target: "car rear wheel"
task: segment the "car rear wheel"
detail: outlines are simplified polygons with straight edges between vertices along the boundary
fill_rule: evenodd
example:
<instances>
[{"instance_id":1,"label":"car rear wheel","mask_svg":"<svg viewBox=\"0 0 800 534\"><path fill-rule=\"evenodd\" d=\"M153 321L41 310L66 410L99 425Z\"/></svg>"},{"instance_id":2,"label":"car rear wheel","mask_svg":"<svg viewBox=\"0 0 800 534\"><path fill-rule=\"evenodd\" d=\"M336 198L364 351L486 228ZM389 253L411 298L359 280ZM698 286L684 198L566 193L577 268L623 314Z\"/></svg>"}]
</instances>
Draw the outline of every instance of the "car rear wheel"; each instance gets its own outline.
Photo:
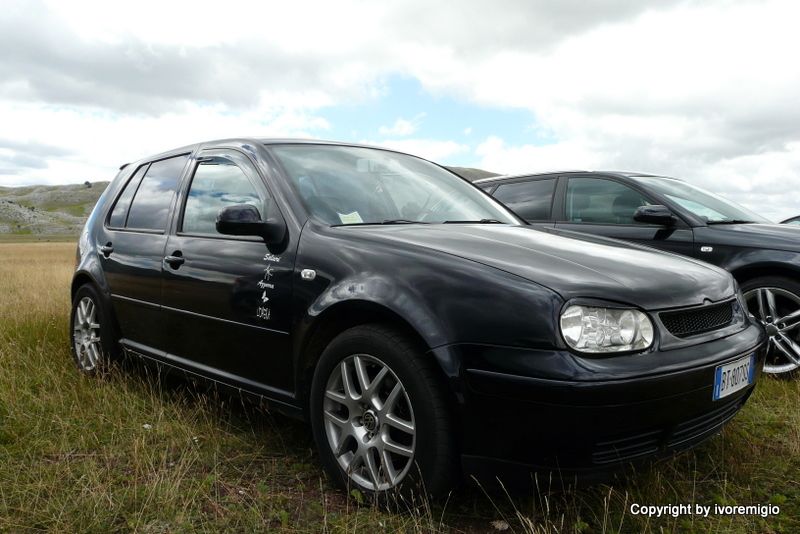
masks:
<instances>
[{"instance_id":1,"label":"car rear wheel","mask_svg":"<svg viewBox=\"0 0 800 534\"><path fill-rule=\"evenodd\" d=\"M800 284L790 279L781 277L762 277L750 280L742 284L742 289L749 311L764 324L769 336L769 343L764 372L772 374L784 374L796 372L800 367Z\"/></svg>"},{"instance_id":2,"label":"car rear wheel","mask_svg":"<svg viewBox=\"0 0 800 534\"><path fill-rule=\"evenodd\" d=\"M73 358L80 371L89 374L97 374L116 353L116 342L109 316L97 291L93 286L86 284L78 289L73 300L70 323L71 327L71 345Z\"/></svg>"},{"instance_id":3,"label":"car rear wheel","mask_svg":"<svg viewBox=\"0 0 800 534\"><path fill-rule=\"evenodd\" d=\"M442 495L451 489L456 471L456 458L452 423L442 384L430 355L426 356L408 339L392 329L378 325L364 325L347 330L334 339L323 352L313 378L310 407L312 428L323 465L336 483L345 488L356 489L369 496L374 497L396 491L408 494Z\"/></svg>"}]
</instances>

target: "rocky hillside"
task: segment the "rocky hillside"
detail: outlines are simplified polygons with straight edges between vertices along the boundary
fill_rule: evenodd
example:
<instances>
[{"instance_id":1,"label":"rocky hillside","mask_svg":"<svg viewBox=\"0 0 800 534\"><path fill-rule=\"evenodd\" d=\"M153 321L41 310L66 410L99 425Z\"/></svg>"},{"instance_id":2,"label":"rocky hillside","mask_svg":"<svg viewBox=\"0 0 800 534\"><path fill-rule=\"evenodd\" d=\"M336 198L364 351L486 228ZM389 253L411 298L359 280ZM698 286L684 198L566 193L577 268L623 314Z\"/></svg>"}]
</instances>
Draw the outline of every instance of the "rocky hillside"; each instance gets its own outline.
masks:
<instances>
[{"instance_id":1,"label":"rocky hillside","mask_svg":"<svg viewBox=\"0 0 800 534\"><path fill-rule=\"evenodd\" d=\"M0 187L0 234L10 234L77 235L98 199L108 184L107 181L81 184L56 186Z\"/></svg>"}]
</instances>

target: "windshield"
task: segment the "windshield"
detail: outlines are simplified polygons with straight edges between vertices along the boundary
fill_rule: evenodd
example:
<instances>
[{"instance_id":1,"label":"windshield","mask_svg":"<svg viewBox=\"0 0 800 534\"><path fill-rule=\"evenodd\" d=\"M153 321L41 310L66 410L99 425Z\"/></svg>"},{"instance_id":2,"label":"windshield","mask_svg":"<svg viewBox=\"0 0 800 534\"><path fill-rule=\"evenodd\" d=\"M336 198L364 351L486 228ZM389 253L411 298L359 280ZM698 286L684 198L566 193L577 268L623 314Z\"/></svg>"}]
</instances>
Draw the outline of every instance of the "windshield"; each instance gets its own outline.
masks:
<instances>
[{"instance_id":1,"label":"windshield","mask_svg":"<svg viewBox=\"0 0 800 534\"><path fill-rule=\"evenodd\" d=\"M635 176L631 177L641 184L665 196L685 209L704 219L709 224L733 222L739 222L770 223L770 221L740 205L697 187L682 181L668 178L656 177Z\"/></svg>"},{"instance_id":2,"label":"windshield","mask_svg":"<svg viewBox=\"0 0 800 534\"><path fill-rule=\"evenodd\" d=\"M419 158L382 150L356 147L319 145L279 145L269 147L284 168L305 206L312 215L331 225L472 222L493 222L519 224L518 220L502 206L480 191L449 172Z\"/></svg>"}]
</instances>

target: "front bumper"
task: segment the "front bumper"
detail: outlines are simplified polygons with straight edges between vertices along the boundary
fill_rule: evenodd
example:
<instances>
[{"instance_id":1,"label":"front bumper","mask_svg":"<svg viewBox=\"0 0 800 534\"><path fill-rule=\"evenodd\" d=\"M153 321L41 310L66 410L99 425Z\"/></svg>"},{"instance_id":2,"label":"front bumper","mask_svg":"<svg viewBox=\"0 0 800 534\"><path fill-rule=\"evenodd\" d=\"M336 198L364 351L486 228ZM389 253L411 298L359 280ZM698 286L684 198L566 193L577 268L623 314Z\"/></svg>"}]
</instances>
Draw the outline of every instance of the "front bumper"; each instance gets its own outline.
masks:
<instances>
[{"instance_id":1,"label":"front bumper","mask_svg":"<svg viewBox=\"0 0 800 534\"><path fill-rule=\"evenodd\" d=\"M718 432L744 405L760 375L765 356L763 329L754 325L734 335L699 345L663 353L655 352L647 357L664 363L631 376L614 365L625 365L624 359L610 357L586 362L571 354L473 345L447 348L460 352L446 357L461 362L460 378L455 381L461 406L462 460L466 474L494 474L511 471L530 480L530 472L556 472L563 476L592 478L595 474L612 472L631 463L691 447ZM716 402L712 397L715 368L747 354L756 354L756 372L754 384ZM532 377L530 359L538 357L550 363L552 376L542 377L542 368ZM509 372L509 362L528 361L519 374ZM564 365L552 367L559 360Z\"/></svg>"}]
</instances>

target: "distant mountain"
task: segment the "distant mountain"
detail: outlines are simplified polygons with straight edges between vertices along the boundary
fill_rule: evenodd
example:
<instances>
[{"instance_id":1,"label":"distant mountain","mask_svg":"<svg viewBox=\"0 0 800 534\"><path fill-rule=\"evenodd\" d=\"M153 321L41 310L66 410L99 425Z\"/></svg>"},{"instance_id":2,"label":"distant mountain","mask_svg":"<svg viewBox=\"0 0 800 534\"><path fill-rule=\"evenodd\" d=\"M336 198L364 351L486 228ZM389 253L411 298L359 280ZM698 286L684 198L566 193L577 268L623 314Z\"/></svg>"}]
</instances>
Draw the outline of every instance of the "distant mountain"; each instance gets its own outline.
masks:
<instances>
[{"instance_id":1,"label":"distant mountain","mask_svg":"<svg viewBox=\"0 0 800 534\"><path fill-rule=\"evenodd\" d=\"M475 168L459 167L445 167L453 172L466 179L470 181L474 181L483 178L491 177L495 176L499 176L499 174L484 170Z\"/></svg>"},{"instance_id":2,"label":"distant mountain","mask_svg":"<svg viewBox=\"0 0 800 534\"><path fill-rule=\"evenodd\" d=\"M86 219L109 182L86 183L81 184L50 186L0 187L0 234L17 234L78 235Z\"/></svg>"}]
</instances>

